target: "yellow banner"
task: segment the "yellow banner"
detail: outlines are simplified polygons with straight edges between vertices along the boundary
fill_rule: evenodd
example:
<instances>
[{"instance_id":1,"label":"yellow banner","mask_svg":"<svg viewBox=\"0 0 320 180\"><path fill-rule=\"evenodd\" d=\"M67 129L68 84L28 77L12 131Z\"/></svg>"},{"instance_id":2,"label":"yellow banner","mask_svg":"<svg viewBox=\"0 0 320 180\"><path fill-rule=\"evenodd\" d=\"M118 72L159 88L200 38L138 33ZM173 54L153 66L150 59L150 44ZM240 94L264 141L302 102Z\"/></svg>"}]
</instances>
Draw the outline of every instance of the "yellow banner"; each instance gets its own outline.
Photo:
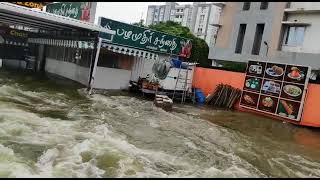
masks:
<instances>
[{"instance_id":1,"label":"yellow banner","mask_svg":"<svg viewBox=\"0 0 320 180\"><path fill-rule=\"evenodd\" d=\"M23 6L31 8L35 8L42 9L44 5L43 4L42 2L10 2L12 3Z\"/></svg>"}]
</instances>

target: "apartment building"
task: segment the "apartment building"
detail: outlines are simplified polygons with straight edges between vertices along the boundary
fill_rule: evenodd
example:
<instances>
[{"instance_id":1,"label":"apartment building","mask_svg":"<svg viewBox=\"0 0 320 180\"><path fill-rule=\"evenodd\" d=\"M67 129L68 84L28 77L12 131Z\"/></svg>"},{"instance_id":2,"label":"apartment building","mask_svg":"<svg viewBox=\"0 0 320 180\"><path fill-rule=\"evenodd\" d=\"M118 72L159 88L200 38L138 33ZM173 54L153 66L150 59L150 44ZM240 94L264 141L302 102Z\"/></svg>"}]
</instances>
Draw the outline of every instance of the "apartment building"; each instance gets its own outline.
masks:
<instances>
[{"instance_id":1,"label":"apartment building","mask_svg":"<svg viewBox=\"0 0 320 180\"><path fill-rule=\"evenodd\" d=\"M195 35L200 38L204 39L207 43L209 47L214 46L218 27L214 26L214 24L218 24L220 15L222 3L214 3L198 2L194 2L191 6L191 4L184 5L180 5L174 2L166 2L165 5L156 6L152 5L148 7L147 19L146 20L146 25L156 24L160 22L172 21L177 22L184 26L188 27L193 33Z\"/></svg>"},{"instance_id":2,"label":"apartment building","mask_svg":"<svg viewBox=\"0 0 320 180\"><path fill-rule=\"evenodd\" d=\"M256 2L228 2L223 8L220 19L217 40L215 47L210 47L208 58L213 60L211 65L215 66L220 61L225 61L246 62L250 59L271 61L284 63L310 65L315 70L320 68L320 48L317 44L320 39L320 2Z\"/></svg>"}]
</instances>

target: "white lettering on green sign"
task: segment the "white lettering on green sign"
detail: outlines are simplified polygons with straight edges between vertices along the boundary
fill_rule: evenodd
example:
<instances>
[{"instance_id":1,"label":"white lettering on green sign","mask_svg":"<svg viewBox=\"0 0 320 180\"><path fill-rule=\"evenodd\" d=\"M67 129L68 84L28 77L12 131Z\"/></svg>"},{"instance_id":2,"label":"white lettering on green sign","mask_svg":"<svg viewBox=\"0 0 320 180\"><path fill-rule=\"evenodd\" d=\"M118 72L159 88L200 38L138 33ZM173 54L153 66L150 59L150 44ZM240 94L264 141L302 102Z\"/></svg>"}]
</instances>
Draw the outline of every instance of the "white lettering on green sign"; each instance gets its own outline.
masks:
<instances>
[{"instance_id":1,"label":"white lettering on green sign","mask_svg":"<svg viewBox=\"0 0 320 180\"><path fill-rule=\"evenodd\" d=\"M192 45L190 39L180 37L167 34L153 30L128 24L115 21L105 18L101 17L99 24L103 27L107 29L112 30L116 32L112 39L111 44L121 45L146 50L150 50L156 52L171 54L180 55L185 56L186 52L191 50L186 48ZM110 39L110 36L106 33L100 33L99 36L105 39Z\"/></svg>"},{"instance_id":2,"label":"white lettering on green sign","mask_svg":"<svg viewBox=\"0 0 320 180\"><path fill-rule=\"evenodd\" d=\"M131 39L131 40L135 42L139 40L140 40L139 44L145 44L148 42L151 44L153 44L158 47L161 48L164 46L167 46L172 51L176 49L177 45L176 41L175 43L176 38L175 38L171 40L165 40L166 35L162 35L162 38L160 39L157 37L152 43L152 36L154 32L149 31L151 30L146 30L142 33L133 33L132 31L128 31L122 28L123 29L116 29L116 35L120 36L121 37L125 40ZM104 28L110 29L111 30L110 26L107 23ZM148 47L150 47L149 45ZM154 49L153 47L152 49Z\"/></svg>"},{"instance_id":3,"label":"white lettering on green sign","mask_svg":"<svg viewBox=\"0 0 320 180\"><path fill-rule=\"evenodd\" d=\"M50 9L49 12L57 15L65 16L68 17L77 18L78 16L79 9L76 7L72 7L72 4L62 4L60 8L56 9L52 9L51 11L53 12L50 12Z\"/></svg>"}]
</instances>

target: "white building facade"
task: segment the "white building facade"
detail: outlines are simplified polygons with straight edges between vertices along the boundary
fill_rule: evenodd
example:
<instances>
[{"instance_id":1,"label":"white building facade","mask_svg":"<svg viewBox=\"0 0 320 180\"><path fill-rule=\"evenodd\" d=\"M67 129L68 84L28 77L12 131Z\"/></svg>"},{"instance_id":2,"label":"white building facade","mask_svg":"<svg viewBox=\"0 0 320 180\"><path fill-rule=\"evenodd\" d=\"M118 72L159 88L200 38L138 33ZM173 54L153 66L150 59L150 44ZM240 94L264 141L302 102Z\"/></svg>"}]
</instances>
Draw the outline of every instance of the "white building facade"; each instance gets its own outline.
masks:
<instances>
[{"instance_id":1,"label":"white building facade","mask_svg":"<svg viewBox=\"0 0 320 180\"><path fill-rule=\"evenodd\" d=\"M227 2L223 8L218 26L220 27L217 37L217 41L214 47L210 47L208 58L213 60L211 65L216 66L219 61L248 62L249 59L271 61L290 64L299 64L311 66L313 71L320 71L320 65L319 61L320 55L319 37L320 23L320 2Z\"/></svg>"},{"instance_id":2,"label":"white building facade","mask_svg":"<svg viewBox=\"0 0 320 180\"><path fill-rule=\"evenodd\" d=\"M286 19L283 20L282 23L284 26L284 35L282 43L282 51L291 52L320 54L320 46L318 45L319 41L320 19L320 2L290 2L284 10L286 14Z\"/></svg>"},{"instance_id":3,"label":"white building facade","mask_svg":"<svg viewBox=\"0 0 320 180\"><path fill-rule=\"evenodd\" d=\"M214 26L214 24L218 24L221 11L221 8L218 3L194 2L191 6L191 4L184 5L180 5L174 2L166 2L166 4L157 6L153 5L149 6L147 15L146 24L148 26L152 24L156 24L160 22L173 21L179 23L183 26L188 27L193 33L195 35L200 38L204 39L207 43L209 47L214 46L218 27Z\"/></svg>"}]
</instances>

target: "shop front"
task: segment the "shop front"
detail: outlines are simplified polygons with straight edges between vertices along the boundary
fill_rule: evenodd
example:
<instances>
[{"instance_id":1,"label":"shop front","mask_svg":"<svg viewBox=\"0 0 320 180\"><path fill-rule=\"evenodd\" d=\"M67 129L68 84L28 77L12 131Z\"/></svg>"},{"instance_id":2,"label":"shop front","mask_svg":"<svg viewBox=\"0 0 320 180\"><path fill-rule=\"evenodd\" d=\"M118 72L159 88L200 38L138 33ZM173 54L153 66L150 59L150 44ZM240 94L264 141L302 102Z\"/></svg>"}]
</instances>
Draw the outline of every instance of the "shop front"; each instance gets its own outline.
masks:
<instances>
[{"instance_id":1,"label":"shop front","mask_svg":"<svg viewBox=\"0 0 320 180\"><path fill-rule=\"evenodd\" d=\"M27 61L26 57L32 55L30 49L34 49L30 47L27 41L28 39L28 33L26 32L0 26L0 51L1 67L16 68L20 68L25 69L30 66L30 62Z\"/></svg>"},{"instance_id":2,"label":"shop front","mask_svg":"<svg viewBox=\"0 0 320 180\"><path fill-rule=\"evenodd\" d=\"M94 82L92 87L98 89L128 89L130 80L136 82L140 79L152 75L152 65L158 60L168 60L174 57L181 55L185 46L186 47L192 43L189 39L173 36L160 32L124 23L101 17L99 17L99 25L105 28L117 32L113 37L104 33L100 33L101 43L101 47L94 77Z\"/></svg>"},{"instance_id":3,"label":"shop front","mask_svg":"<svg viewBox=\"0 0 320 180\"><path fill-rule=\"evenodd\" d=\"M98 38L99 32L103 32L112 35L116 33L88 22L84 22L66 17L36 10L31 9L10 3L0 2L0 41L1 51L0 58L2 58L5 66L15 67L17 66L23 69L31 69L35 71L41 71L61 76L78 82L84 85L89 86L94 62L98 54L97 49ZM18 31L17 27L22 27Z\"/></svg>"}]
</instances>

